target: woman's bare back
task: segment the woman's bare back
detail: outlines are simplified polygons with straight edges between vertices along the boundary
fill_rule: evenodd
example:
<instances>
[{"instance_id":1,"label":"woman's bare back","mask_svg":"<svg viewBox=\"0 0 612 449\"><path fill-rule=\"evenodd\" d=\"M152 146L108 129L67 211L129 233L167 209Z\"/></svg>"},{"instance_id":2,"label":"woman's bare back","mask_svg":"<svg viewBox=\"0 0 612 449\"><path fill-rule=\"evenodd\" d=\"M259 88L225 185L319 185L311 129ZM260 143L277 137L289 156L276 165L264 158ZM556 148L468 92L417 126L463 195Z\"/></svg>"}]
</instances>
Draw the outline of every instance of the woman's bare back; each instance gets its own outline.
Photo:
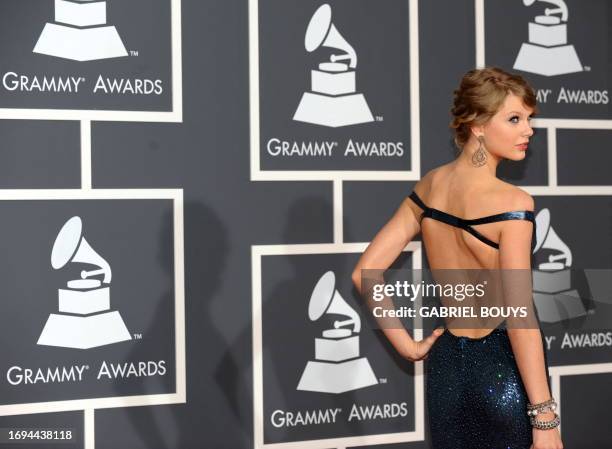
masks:
<instances>
[{"instance_id":1,"label":"woman's bare back","mask_svg":"<svg viewBox=\"0 0 612 449\"><path fill-rule=\"evenodd\" d=\"M472 234L466 229L438 220L441 218L452 222L455 217L467 220L477 219L518 210L512 207L517 202L516 198L528 194L518 188L492 177L485 181L464 175L450 163L431 171L416 185L414 191L417 196L410 199L415 216L420 216L423 207L436 210L435 214L438 219L421 219L420 226L421 234L430 270L461 270L498 270L500 266L500 256L497 244L500 240L504 221L495 221L490 223L471 225ZM487 335L492 329L481 324L478 328L459 328L454 330L454 334L477 338ZM437 276L453 276L450 272L438 271ZM492 290L501 290L501 285L494 288L491 284ZM468 321L474 325L477 320Z\"/></svg>"},{"instance_id":2,"label":"woman's bare back","mask_svg":"<svg viewBox=\"0 0 612 449\"><path fill-rule=\"evenodd\" d=\"M439 210L463 219L474 219L516 210L513 206L516 202L516 197L528 194L520 189L496 178L490 178L483 181L457 169L450 163L432 170L415 186L415 191L426 206ZM498 249L494 248L463 229L437 220L421 220L421 235L430 269L496 269L500 267ZM475 225L472 228L492 242L499 242L504 221ZM411 207L417 217L424 211L412 201Z\"/></svg>"}]
</instances>

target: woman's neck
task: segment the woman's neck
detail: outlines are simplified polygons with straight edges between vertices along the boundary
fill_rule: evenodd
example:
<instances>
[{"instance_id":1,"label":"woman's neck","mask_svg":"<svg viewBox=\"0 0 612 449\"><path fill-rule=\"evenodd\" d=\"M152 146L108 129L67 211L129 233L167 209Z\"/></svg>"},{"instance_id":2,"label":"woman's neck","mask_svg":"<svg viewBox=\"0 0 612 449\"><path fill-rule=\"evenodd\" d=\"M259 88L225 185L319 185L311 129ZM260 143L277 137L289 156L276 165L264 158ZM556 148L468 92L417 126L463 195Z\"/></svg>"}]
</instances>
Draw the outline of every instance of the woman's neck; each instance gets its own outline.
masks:
<instances>
[{"instance_id":1,"label":"woman's neck","mask_svg":"<svg viewBox=\"0 0 612 449\"><path fill-rule=\"evenodd\" d=\"M496 178L496 173L497 167L502 160L488 151L486 153L486 163L479 167L474 166L471 159L474 153L478 150L479 142L475 139L469 139L467 143L464 146L460 154L454 162L455 165L458 170L480 176L486 174Z\"/></svg>"}]
</instances>

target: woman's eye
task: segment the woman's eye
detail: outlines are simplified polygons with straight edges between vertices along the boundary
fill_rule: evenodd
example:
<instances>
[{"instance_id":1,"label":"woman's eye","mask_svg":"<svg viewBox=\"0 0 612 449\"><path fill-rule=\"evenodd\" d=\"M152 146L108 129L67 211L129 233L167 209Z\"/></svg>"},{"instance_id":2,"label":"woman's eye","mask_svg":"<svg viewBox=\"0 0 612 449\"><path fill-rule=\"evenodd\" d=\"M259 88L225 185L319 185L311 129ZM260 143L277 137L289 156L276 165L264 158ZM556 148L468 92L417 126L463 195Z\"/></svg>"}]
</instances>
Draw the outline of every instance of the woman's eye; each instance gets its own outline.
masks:
<instances>
[{"instance_id":1,"label":"woman's eye","mask_svg":"<svg viewBox=\"0 0 612 449\"><path fill-rule=\"evenodd\" d=\"M510 118L510 121L513 123L517 123L519 122L519 118L518 116L514 116Z\"/></svg>"}]
</instances>

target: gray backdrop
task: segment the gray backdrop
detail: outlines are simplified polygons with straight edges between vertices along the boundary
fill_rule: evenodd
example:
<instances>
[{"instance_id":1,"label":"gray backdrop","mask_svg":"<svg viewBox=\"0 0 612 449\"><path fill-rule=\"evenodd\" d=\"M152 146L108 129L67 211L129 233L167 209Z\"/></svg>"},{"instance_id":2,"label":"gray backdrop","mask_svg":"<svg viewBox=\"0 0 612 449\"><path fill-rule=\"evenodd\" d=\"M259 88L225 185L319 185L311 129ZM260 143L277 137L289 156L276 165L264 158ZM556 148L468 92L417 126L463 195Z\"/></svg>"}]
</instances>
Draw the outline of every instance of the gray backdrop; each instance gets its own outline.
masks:
<instances>
[{"instance_id":1,"label":"gray backdrop","mask_svg":"<svg viewBox=\"0 0 612 449\"><path fill-rule=\"evenodd\" d=\"M337 128L295 122L291 119L301 95L310 88L310 70L330 56L329 48L306 53L302 42L310 16L324 1L208 0L182 3L181 123L92 121L91 130L91 183L93 189L183 189L184 201L185 329L174 329L172 205L160 201L105 201L104 207L70 201L25 202L7 199L12 189L82 189L82 129L78 121L18 119L3 111L0 127L0 205L4 223L0 261L4 280L3 378L10 359L20 357L43 366L75 363L87 356L127 360L173 358L174 332L185 331L187 401L181 404L99 409L95 412L95 448L253 448L262 423L263 444L332 438L319 447L365 447L350 438L407 432L412 442L377 445L381 448L429 448L426 425L415 435L415 366L399 359L381 336L363 326L360 351L371 363L379 384L335 395L295 391L302 365L313 358L313 338L323 327L306 319L309 293L324 271L334 270L342 296L358 311L358 299L350 284L350 273L359 254L356 248L370 240L412 188L418 176L454 157L448 112L453 91L463 73L480 61L511 69L521 44L528 41L527 24L551 5L540 2L526 8L520 0L484 0L482 17L474 0L418 0L418 56L409 52L411 8L409 0L330 0L334 24L359 55L357 87L381 121ZM611 11L606 0L568 0L568 38L584 67L581 72L548 77L521 71L538 89L551 89L525 161L501 164L498 176L533 193L537 211L549 208L552 227L573 253L573 268L612 269L612 205L609 104L554 102L560 90L609 92ZM92 84L98 75L120 79L162 80L163 94L92 95L87 89L77 94L0 89L0 108L131 111L171 111L172 105L170 0L108 2L107 24L116 26L130 56L81 63L31 52L46 22L53 22L53 1L4 1L0 8L0 77L9 72L27 76L30 89L33 76L83 76ZM87 353L55 348L43 352L34 342L47 314L54 313L55 283L71 278L52 271L48 259L53 240L64 220L82 213L87 238L120 276L113 283L111 306L121 312L131 333L141 332L152 340L123 342ZM612 348L604 346L550 350L562 406L563 438L567 449L601 449L612 444L607 408L612 399ZM403 142L404 157L274 159L265 154L265 142L272 137L292 141ZM407 402L406 416L278 429L269 424L271 409L300 411ZM0 404L39 401L173 391L174 369L164 379L70 390L52 386L15 392ZM77 436L74 444L49 444L44 447L84 447L82 411L0 416L0 428L72 428ZM253 93L258 92L259 158L262 172L296 171L295 179L251 181L253 117L249 111ZM411 147L411 105L418 111L420 147ZM347 180L327 170L358 170L371 172L364 180ZM484 20L484 54L478 55L477 21ZM418 104L410 87L413 64L418 64ZM261 423L253 400L259 388L263 399ZM416 258L408 252L396 265L409 268ZM403 180L384 172L418 170ZM259 69L259 86L250 85L253 64ZM253 382L258 360L262 361L262 383ZM248 55L254 34L259 38L259 52ZM253 345L254 328L261 330L263 346ZM249 19L249 6L259 13L259 23ZM411 154L420 154L420 167L411 166ZM253 287L253 273L260 275L261 291ZM302 180L304 171L316 170L313 180ZM565 328L552 326L551 331L562 338ZM33 306L38 291L50 294ZM255 247L270 255L254 259ZM427 423L423 406L416 411Z\"/></svg>"}]
</instances>

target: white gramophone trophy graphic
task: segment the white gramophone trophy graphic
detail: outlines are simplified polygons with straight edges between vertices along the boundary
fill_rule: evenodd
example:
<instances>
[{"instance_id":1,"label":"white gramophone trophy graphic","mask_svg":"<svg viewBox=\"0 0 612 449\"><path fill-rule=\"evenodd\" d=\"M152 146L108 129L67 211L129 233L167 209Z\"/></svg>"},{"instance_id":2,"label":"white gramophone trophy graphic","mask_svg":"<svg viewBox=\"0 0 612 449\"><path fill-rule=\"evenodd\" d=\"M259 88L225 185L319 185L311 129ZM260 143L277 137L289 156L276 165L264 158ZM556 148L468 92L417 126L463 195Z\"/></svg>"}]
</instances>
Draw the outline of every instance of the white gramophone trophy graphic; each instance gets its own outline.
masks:
<instances>
[{"instance_id":1,"label":"white gramophone trophy graphic","mask_svg":"<svg viewBox=\"0 0 612 449\"><path fill-rule=\"evenodd\" d=\"M544 208L535 216L536 228L536 245L534 249L534 253L541 249L548 249L557 253L548 255L548 261L538 264L537 269L533 270L533 283L534 301L541 321L551 323L582 316L587 313L582 300L577 290L572 287L571 271L572 259L572 253L570 249L559 237L551 225L551 217L549 209Z\"/></svg>"},{"instance_id":2,"label":"white gramophone trophy graphic","mask_svg":"<svg viewBox=\"0 0 612 449\"><path fill-rule=\"evenodd\" d=\"M530 22L528 30L529 36L529 42L523 43L512 68L545 76L551 76L579 72L584 70L573 45L567 43L567 32L568 8L563 0L523 0L524 6L530 6L537 1L541 1L555 5L558 8L545 8L545 14L536 16L534 22ZM553 14L561 14L559 16Z\"/></svg>"},{"instance_id":3,"label":"white gramophone trophy graphic","mask_svg":"<svg viewBox=\"0 0 612 449\"><path fill-rule=\"evenodd\" d=\"M80 217L74 216L67 221L59 232L54 243L51 256L51 266L58 271L69 263L83 263L98 266L98 269L90 271L81 271L81 279L67 281L67 288L58 288L59 313L51 313L36 344L42 345L82 349L87 349L132 339L118 311L110 310L110 284L112 276L110 265L89 244L83 236L82 221ZM101 280L92 276L103 275Z\"/></svg>"},{"instance_id":4,"label":"white gramophone trophy graphic","mask_svg":"<svg viewBox=\"0 0 612 449\"><path fill-rule=\"evenodd\" d=\"M305 37L305 49L310 53L316 50L322 46L340 50L345 54L332 54L329 62L323 62L318 65L318 69L311 71L311 92L304 93L294 115L293 120L330 127L338 127L374 121L373 116L363 94L356 92L356 76L357 56L353 47L345 40L332 23L332 11L329 4L324 4L315 11L308 25Z\"/></svg>"},{"instance_id":5,"label":"white gramophone trophy graphic","mask_svg":"<svg viewBox=\"0 0 612 449\"><path fill-rule=\"evenodd\" d=\"M357 312L350 306L346 302L335 288L336 281L334 272L328 270L319 280L314 288L309 301L308 314L311 321L315 321L327 314L337 314L349 318L342 321L334 321L334 328L324 330L321 337L315 337L315 360L308 361L300 379L297 390L330 393L341 393L375 385L378 381L367 359L359 356L359 333L361 329L361 321ZM344 327L352 325L352 330Z\"/></svg>"},{"instance_id":6,"label":"white gramophone trophy graphic","mask_svg":"<svg viewBox=\"0 0 612 449\"><path fill-rule=\"evenodd\" d=\"M115 26L106 25L106 1L94 0L55 0L55 23L47 23L44 28L32 52L79 61L87 61L127 56L128 54Z\"/></svg>"}]
</instances>

